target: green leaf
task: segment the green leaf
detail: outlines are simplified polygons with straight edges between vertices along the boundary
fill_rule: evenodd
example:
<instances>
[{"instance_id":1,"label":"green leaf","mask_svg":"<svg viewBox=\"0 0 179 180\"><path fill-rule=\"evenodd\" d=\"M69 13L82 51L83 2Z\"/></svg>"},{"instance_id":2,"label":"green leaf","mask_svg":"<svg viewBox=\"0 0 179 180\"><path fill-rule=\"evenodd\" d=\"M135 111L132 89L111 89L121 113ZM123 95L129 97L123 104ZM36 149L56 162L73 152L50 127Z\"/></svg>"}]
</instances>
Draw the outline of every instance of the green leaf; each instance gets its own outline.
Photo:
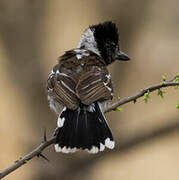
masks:
<instances>
[{"instance_id":1,"label":"green leaf","mask_svg":"<svg viewBox=\"0 0 179 180\"><path fill-rule=\"evenodd\" d=\"M175 80L177 82L179 82L179 77L176 77Z\"/></svg>"},{"instance_id":2,"label":"green leaf","mask_svg":"<svg viewBox=\"0 0 179 180\"><path fill-rule=\"evenodd\" d=\"M150 92L149 91L145 93L144 96L144 102L147 103L148 103L148 101L150 98Z\"/></svg>"},{"instance_id":3,"label":"green leaf","mask_svg":"<svg viewBox=\"0 0 179 180\"><path fill-rule=\"evenodd\" d=\"M167 92L160 90L162 89L158 89L158 91L157 95L161 97L163 100L164 96L164 92L165 93Z\"/></svg>"},{"instance_id":4,"label":"green leaf","mask_svg":"<svg viewBox=\"0 0 179 180\"><path fill-rule=\"evenodd\" d=\"M166 80L166 76L164 75L162 75L162 85L164 85Z\"/></svg>"},{"instance_id":5,"label":"green leaf","mask_svg":"<svg viewBox=\"0 0 179 180\"><path fill-rule=\"evenodd\" d=\"M178 89L179 87L179 85L174 86L175 89Z\"/></svg>"},{"instance_id":6,"label":"green leaf","mask_svg":"<svg viewBox=\"0 0 179 180\"><path fill-rule=\"evenodd\" d=\"M179 75L178 73L175 77L176 78L172 81L175 82L179 82Z\"/></svg>"},{"instance_id":7,"label":"green leaf","mask_svg":"<svg viewBox=\"0 0 179 180\"><path fill-rule=\"evenodd\" d=\"M177 75L173 81L174 82L179 82L179 77Z\"/></svg>"},{"instance_id":8,"label":"green leaf","mask_svg":"<svg viewBox=\"0 0 179 180\"><path fill-rule=\"evenodd\" d=\"M179 75L176 75L175 80L174 78L173 82L178 83L179 81ZM179 85L174 86L175 89L178 89L179 87Z\"/></svg>"},{"instance_id":9,"label":"green leaf","mask_svg":"<svg viewBox=\"0 0 179 180\"><path fill-rule=\"evenodd\" d=\"M123 109L118 107L118 108L115 109L115 111L117 111L122 112L123 110Z\"/></svg>"},{"instance_id":10,"label":"green leaf","mask_svg":"<svg viewBox=\"0 0 179 180\"><path fill-rule=\"evenodd\" d=\"M164 75L162 75L162 81L166 81L166 76Z\"/></svg>"},{"instance_id":11,"label":"green leaf","mask_svg":"<svg viewBox=\"0 0 179 180\"><path fill-rule=\"evenodd\" d=\"M28 161L29 160L24 160L24 163L27 163Z\"/></svg>"},{"instance_id":12,"label":"green leaf","mask_svg":"<svg viewBox=\"0 0 179 180\"><path fill-rule=\"evenodd\" d=\"M176 105L176 108L179 109L179 100Z\"/></svg>"}]
</instances>

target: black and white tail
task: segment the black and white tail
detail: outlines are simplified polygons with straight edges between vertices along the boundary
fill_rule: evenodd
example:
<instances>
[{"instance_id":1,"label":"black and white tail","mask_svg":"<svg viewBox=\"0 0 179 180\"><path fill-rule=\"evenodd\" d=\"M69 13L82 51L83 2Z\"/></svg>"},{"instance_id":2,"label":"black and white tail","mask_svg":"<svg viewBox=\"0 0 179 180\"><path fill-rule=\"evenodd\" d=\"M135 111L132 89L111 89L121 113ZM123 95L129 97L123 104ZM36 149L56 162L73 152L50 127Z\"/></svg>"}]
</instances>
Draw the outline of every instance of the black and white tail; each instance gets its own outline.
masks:
<instances>
[{"instance_id":1,"label":"black and white tail","mask_svg":"<svg viewBox=\"0 0 179 180\"><path fill-rule=\"evenodd\" d=\"M79 108L76 110L72 110L65 108L59 117L57 122L57 126L58 126L55 133L56 137L55 148L56 152L61 152L65 153L74 152L78 149L86 150L90 153L96 153L105 149L105 147L112 149L114 148L114 143L112 135L105 118L100 108L98 103L97 102L88 106L83 104L81 104Z\"/></svg>"}]
</instances>

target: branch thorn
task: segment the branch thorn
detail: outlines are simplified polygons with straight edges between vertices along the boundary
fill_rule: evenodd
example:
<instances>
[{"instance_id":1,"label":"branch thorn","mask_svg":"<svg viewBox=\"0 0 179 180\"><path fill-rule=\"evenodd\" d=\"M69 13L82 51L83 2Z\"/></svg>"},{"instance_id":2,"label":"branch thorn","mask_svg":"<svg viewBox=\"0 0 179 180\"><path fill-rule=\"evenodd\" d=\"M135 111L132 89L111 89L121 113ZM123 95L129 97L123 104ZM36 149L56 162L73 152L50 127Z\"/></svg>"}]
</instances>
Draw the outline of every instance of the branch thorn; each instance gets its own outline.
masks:
<instances>
[{"instance_id":1,"label":"branch thorn","mask_svg":"<svg viewBox=\"0 0 179 180\"><path fill-rule=\"evenodd\" d=\"M47 140L46 132L46 128L44 128L44 132L43 141L46 142Z\"/></svg>"},{"instance_id":2,"label":"branch thorn","mask_svg":"<svg viewBox=\"0 0 179 180\"><path fill-rule=\"evenodd\" d=\"M41 153L40 152L37 156L37 157L41 157L47 161L47 162L51 162L50 161L46 156Z\"/></svg>"},{"instance_id":3,"label":"branch thorn","mask_svg":"<svg viewBox=\"0 0 179 180\"><path fill-rule=\"evenodd\" d=\"M137 101L135 98L133 101L134 105Z\"/></svg>"}]
</instances>

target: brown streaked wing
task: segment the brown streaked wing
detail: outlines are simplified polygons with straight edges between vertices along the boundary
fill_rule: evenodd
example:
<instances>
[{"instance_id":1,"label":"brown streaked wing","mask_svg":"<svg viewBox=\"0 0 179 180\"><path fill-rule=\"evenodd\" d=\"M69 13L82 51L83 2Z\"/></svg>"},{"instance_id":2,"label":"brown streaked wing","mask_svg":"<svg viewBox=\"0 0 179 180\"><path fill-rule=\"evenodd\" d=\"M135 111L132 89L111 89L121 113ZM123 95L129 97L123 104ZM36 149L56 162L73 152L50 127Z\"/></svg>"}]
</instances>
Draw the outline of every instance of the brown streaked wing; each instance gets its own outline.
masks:
<instances>
[{"instance_id":1,"label":"brown streaked wing","mask_svg":"<svg viewBox=\"0 0 179 180\"><path fill-rule=\"evenodd\" d=\"M80 78L80 80L78 84L77 83L76 91L78 95L78 96L82 102L83 103L87 105L88 105L98 100L105 99L111 99L112 94L113 90L110 77L108 72L106 68L101 68L97 67L99 68L94 68L91 70L83 74Z\"/></svg>"},{"instance_id":2,"label":"brown streaked wing","mask_svg":"<svg viewBox=\"0 0 179 180\"><path fill-rule=\"evenodd\" d=\"M75 80L76 79L71 77L75 77L70 72L63 70L63 72L60 72L60 68L56 70L55 74L48 79L47 86L49 95L53 97L54 99L60 103L61 103L65 106L70 109L75 109L78 107L79 103L79 101L77 97L75 92L75 88L77 83Z\"/></svg>"}]
</instances>

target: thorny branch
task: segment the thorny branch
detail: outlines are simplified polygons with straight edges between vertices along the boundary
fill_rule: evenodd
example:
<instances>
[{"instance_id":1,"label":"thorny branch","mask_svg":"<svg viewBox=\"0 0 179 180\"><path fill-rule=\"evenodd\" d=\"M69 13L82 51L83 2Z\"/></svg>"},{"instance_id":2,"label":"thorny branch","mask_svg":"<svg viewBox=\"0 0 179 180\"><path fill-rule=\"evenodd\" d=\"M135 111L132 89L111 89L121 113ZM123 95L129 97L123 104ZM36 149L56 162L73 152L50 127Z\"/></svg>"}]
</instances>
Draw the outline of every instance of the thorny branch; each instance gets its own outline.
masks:
<instances>
[{"instance_id":1,"label":"thorny branch","mask_svg":"<svg viewBox=\"0 0 179 180\"><path fill-rule=\"evenodd\" d=\"M178 80L177 82L173 81L179 76L176 76L176 77L168 81L164 81L159 84L153 85L147 88L143 89L137 93L131 96L130 96L123 98L122 98L118 101L112 104L109 104L105 110L104 111L105 113L114 110L118 107L122 105L130 102L134 102L135 103L138 98L143 97L145 93L150 92L154 92L152 91L158 90L165 87L174 86L178 86L179 84Z\"/></svg>"},{"instance_id":2,"label":"thorny branch","mask_svg":"<svg viewBox=\"0 0 179 180\"><path fill-rule=\"evenodd\" d=\"M28 162L28 161L37 156L38 157L40 156L48 161L48 160L42 153L43 150L54 143L55 142L55 138L54 136L47 140L46 135L46 131L44 131L44 135L43 142L37 147L34 150L22 157L18 160L13 163L15 164L13 164L7 168L1 171L0 172L0 179L6 176L20 167ZM165 80L161 83L154 85L151 86L142 90L135 94L134 95L123 98L122 98L118 101L112 104L109 104L104 111L105 113L114 110L118 107L122 105L130 102L134 102L135 103L138 98L142 97L148 92L152 92L156 90L158 90L165 87L175 86L179 86L179 81L175 81L176 77L169 81L165 81ZM177 77L178 79L178 76Z\"/></svg>"},{"instance_id":3,"label":"thorny branch","mask_svg":"<svg viewBox=\"0 0 179 180\"><path fill-rule=\"evenodd\" d=\"M38 157L40 156L46 159L46 158L42 153L42 152L45 148L49 146L55 142L55 137L53 137L48 140L49 141L44 141L37 147L32 151L26 155L15 161L14 164L13 164L7 168L2 171L0 171L0 179L4 177L20 167L28 162L28 161L37 156Z\"/></svg>"}]
</instances>

